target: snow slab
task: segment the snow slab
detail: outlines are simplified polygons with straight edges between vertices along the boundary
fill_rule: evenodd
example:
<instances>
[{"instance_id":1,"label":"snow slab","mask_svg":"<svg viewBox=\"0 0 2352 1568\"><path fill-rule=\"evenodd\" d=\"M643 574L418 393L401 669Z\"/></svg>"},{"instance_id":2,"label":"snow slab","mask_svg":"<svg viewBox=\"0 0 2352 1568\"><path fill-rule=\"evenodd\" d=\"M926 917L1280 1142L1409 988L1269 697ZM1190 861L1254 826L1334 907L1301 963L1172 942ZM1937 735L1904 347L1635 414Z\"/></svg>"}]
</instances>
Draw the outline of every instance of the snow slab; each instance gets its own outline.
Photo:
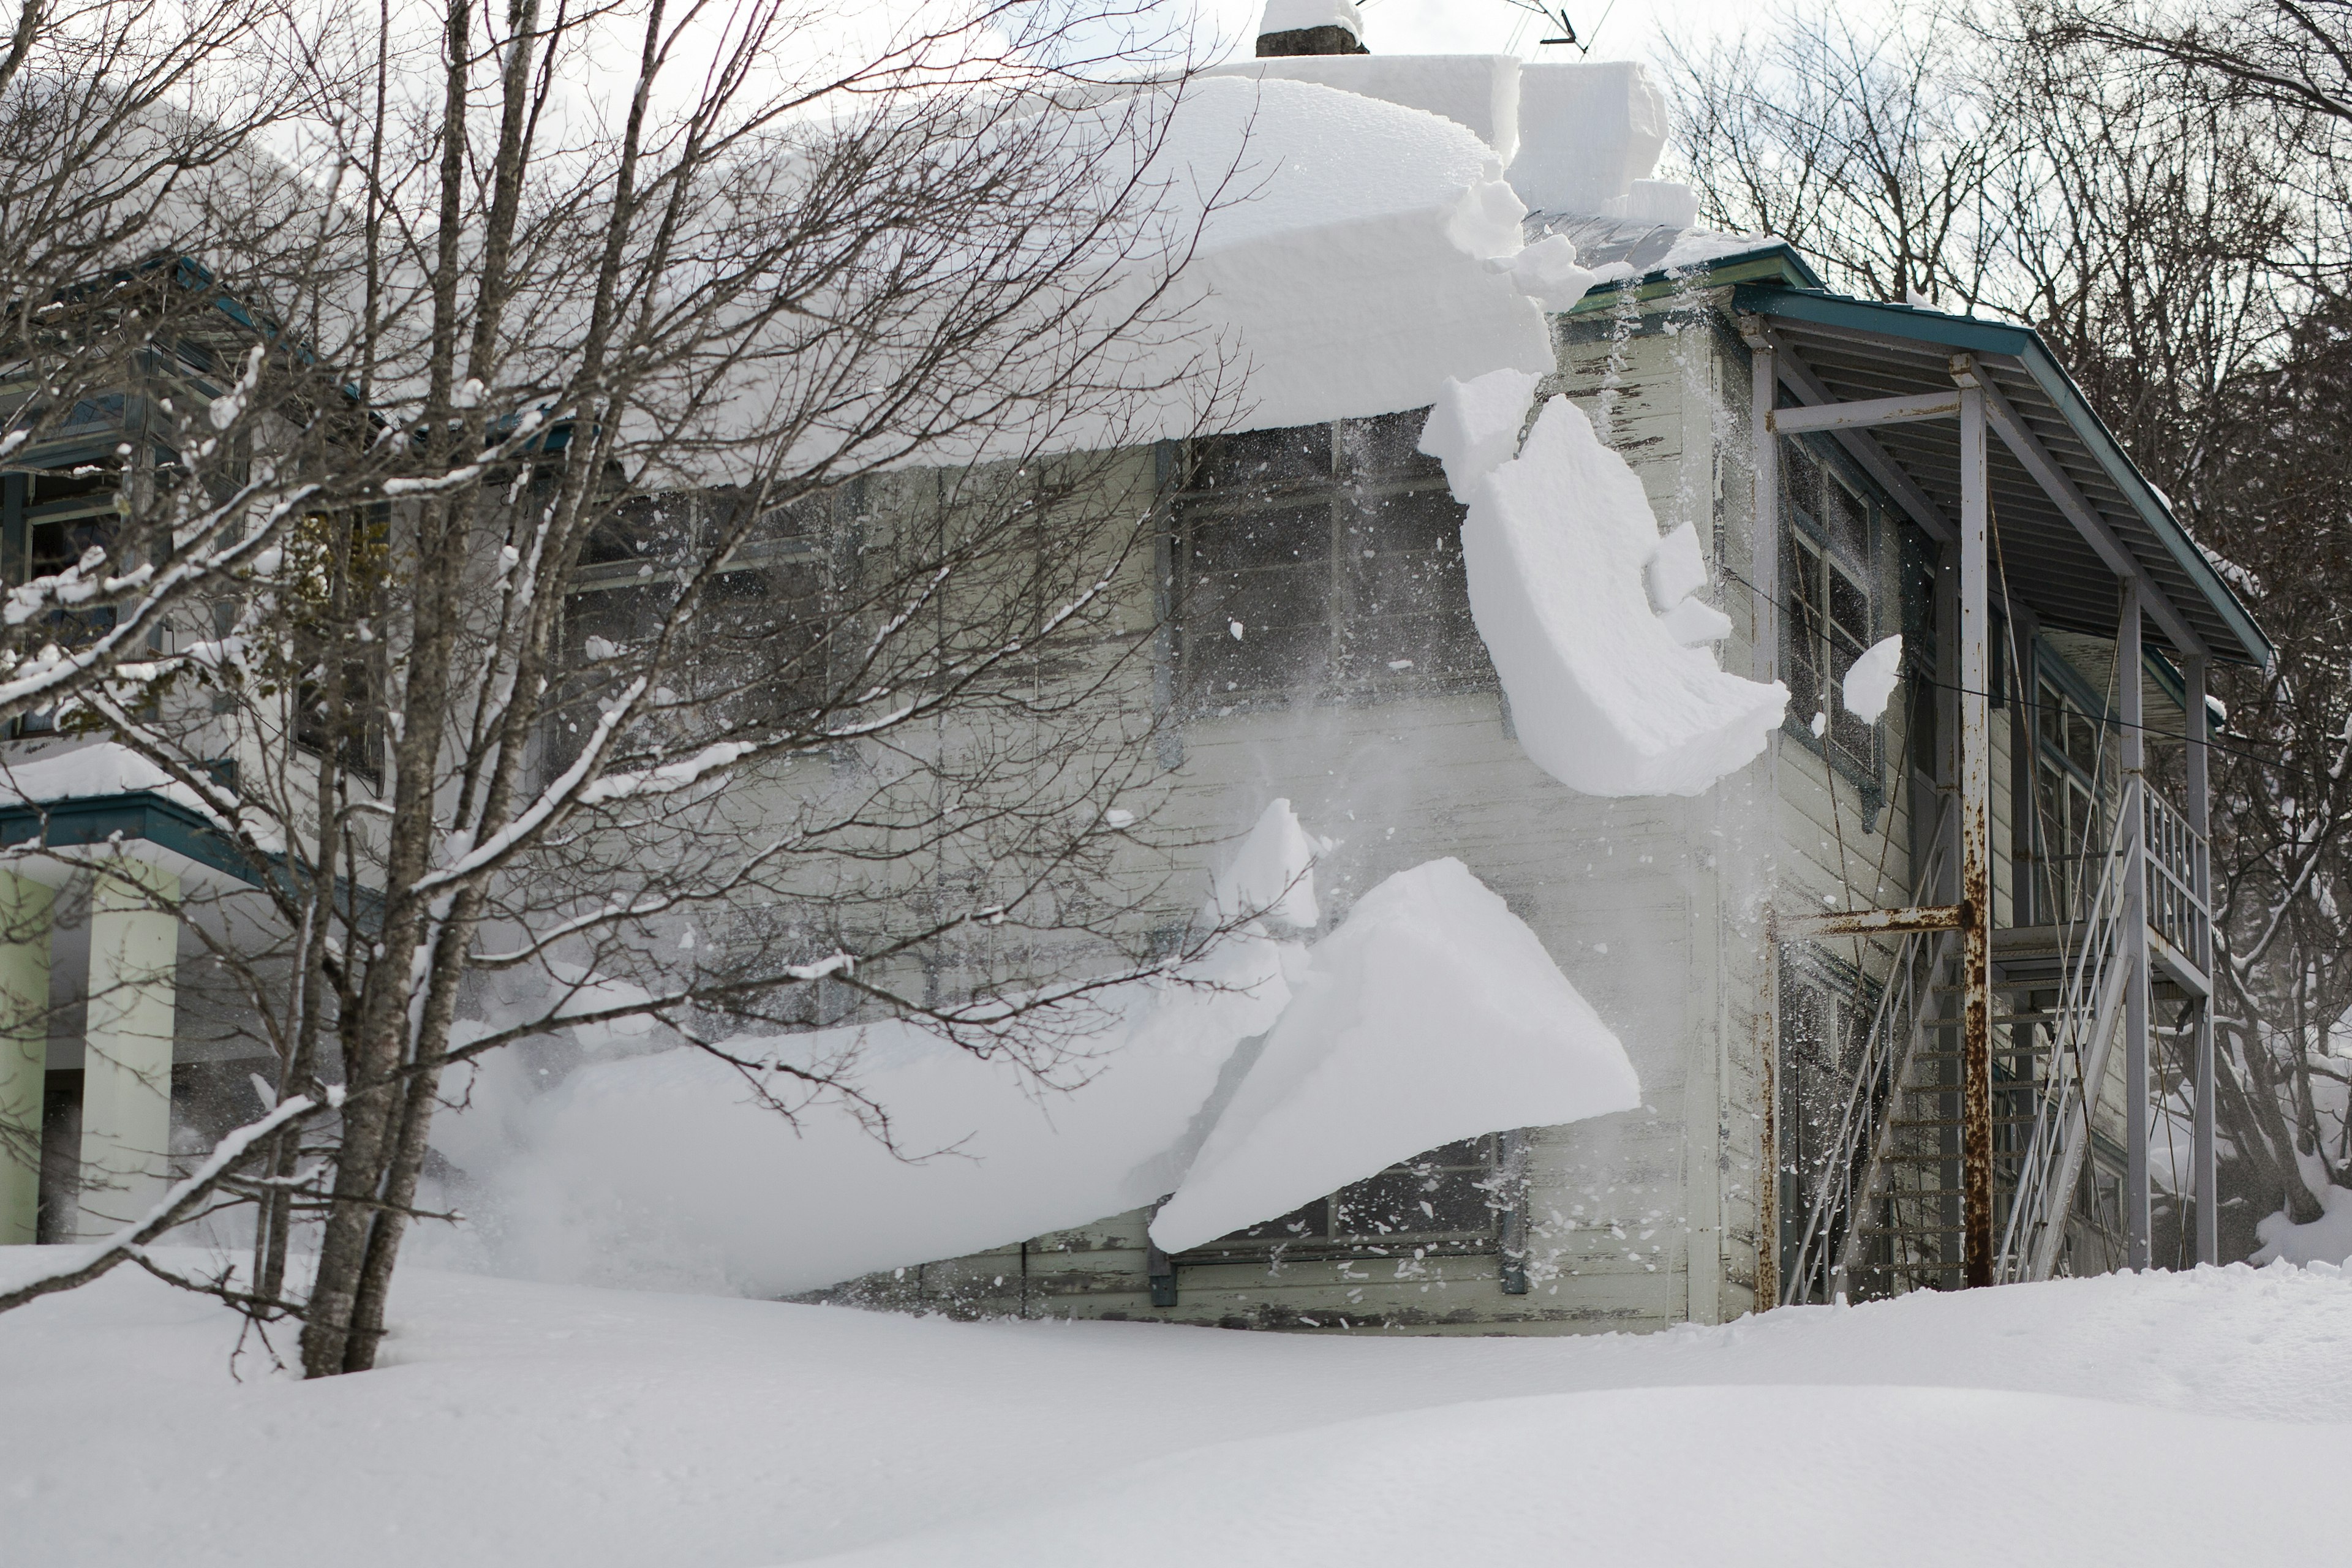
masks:
<instances>
[{"instance_id":1,"label":"snow slab","mask_svg":"<svg viewBox=\"0 0 2352 1568\"><path fill-rule=\"evenodd\" d=\"M1523 63L1518 77L1519 146L1507 169L1510 181L1532 210L1623 217L1633 183L1649 178L1664 148L1670 121L1665 96L1639 64L1632 61Z\"/></svg>"},{"instance_id":2,"label":"snow slab","mask_svg":"<svg viewBox=\"0 0 2352 1568\"><path fill-rule=\"evenodd\" d=\"M1695 524L1685 522L1664 534L1657 542L1644 573L1653 607L1663 615L1708 585L1708 574Z\"/></svg>"},{"instance_id":3,"label":"snow slab","mask_svg":"<svg viewBox=\"0 0 2352 1568\"><path fill-rule=\"evenodd\" d=\"M1472 132L1507 165L1518 148L1520 60L1509 55L1414 55L1298 56L1233 60L1207 68L1202 76L1313 82L1439 115ZM1298 26L1332 25L1334 18L1328 17ZM1306 9L1316 9L1317 0L1307 0Z\"/></svg>"},{"instance_id":4,"label":"snow slab","mask_svg":"<svg viewBox=\"0 0 2352 1568\"><path fill-rule=\"evenodd\" d=\"M983 1059L907 1024L724 1041L730 1053L807 1067L845 1063L854 1086L887 1110L898 1158L836 1097L818 1100L788 1124L734 1068L688 1046L583 1064L542 1093L536 1066L512 1049L452 1072L451 1100L466 1095L467 1110L436 1118L434 1145L460 1173L454 1199L473 1222L463 1237L423 1237L424 1247L504 1273L547 1280L778 1296L829 1286L874 1271L967 1254L1139 1207L1168 1193L1181 1174L1181 1151L1235 1046L1265 1031L1288 1000L1294 946L1247 934L1223 944L1181 984L1134 984L1104 994L1082 1085L1067 1094L1045 1091L1008 1059ZM781 1070L761 1082L787 1103L803 1098Z\"/></svg>"},{"instance_id":5,"label":"snow slab","mask_svg":"<svg viewBox=\"0 0 2352 1568\"><path fill-rule=\"evenodd\" d=\"M1287 1211L1414 1155L1455 1141L1519 1127L1559 1125L1639 1105L1640 1087L1622 1045L1558 968L1535 934L1458 860L1447 857L1392 876L1359 900L1339 929L1311 949L1295 994L1176 1191L1153 1217L1150 1237L1164 1250L1177 1253Z\"/></svg>"},{"instance_id":6,"label":"snow slab","mask_svg":"<svg viewBox=\"0 0 2352 1568\"><path fill-rule=\"evenodd\" d=\"M1901 677L1902 637L1897 633L1878 642L1855 658L1843 682L1842 698L1848 712L1866 722L1878 721Z\"/></svg>"},{"instance_id":7,"label":"snow slab","mask_svg":"<svg viewBox=\"0 0 2352 1568\"><path fill-rule=\"evenodd\" d=\"M1655 518L1640 481L1622 458L1601 443L1585 415L1565 397L1553 397L1540 412L1519 455L1473 479L1448 462L1448 485L1471 496L1462 538L1474 619L1506 689L1521 746L1537 764L1570 787L1599 796L1696 795L1759 754L1787 708L1785 686L1754 682L1721 670L1712 652L1677 639L1699 628L1668 626L1652 607L1648 567L1662 547Z\"/></svg>"},{"instance_id":8,"label":"snow slab","mask_svg":"<svg viewBox=\"0 0 2352 1568\"><path fill-rule=\"evenodd\" d=\"M2123 1275L1769 1315L1656 1334L1503 1338L1250 1334L1114 1322L959 1322L832 1309L520 1283L402 1268L380 1372L306 1384L249 1352L231 1372L236 1320L132 1269L0 1317L0 1487L8 1560L49 1568L763 1568L864 1551L849 1562L992 1564L1025 1541L1024 1565L1199 1563L1207 1539L1220 1564L1401 1568L1474 1561L1667 1564L1738 1561L1778 1568L1981 1563L1985 1494L2001 1499L2000 1529L2036 1562L2189 1568L2252 1560L2320 1564L2341 1557L2340 1456L2352 1429L2352 1281L2326 1266ZM80 1248L0 1250L0 1285L49 1269Z\"/></svg>"},{"instance_id":9,"label":"snow slab","mask_svg":"<svg viewBox=\"0 0 2352 1568\"><path fill-rule=\"evenodd\" d=\"M1454 500L1466 505L1471 500L1476 480L1515 455L1541 374L1505 369L1466 380L1450 380L1440 389L1419 442L1419 450L1442 460Z\"/></svg>"}]
</instances>

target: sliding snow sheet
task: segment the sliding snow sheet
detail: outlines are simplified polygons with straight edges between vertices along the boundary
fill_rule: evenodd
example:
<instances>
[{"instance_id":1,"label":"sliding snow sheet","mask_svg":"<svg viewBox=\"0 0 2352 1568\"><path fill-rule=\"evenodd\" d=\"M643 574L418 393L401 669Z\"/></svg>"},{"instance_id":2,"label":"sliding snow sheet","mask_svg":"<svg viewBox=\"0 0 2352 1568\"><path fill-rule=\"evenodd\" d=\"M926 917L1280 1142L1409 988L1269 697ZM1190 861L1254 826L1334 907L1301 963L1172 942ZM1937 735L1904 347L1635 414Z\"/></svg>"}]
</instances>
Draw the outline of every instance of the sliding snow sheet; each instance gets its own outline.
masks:
<instances>
[{"instance_id":1,"label":"sliding snow sheet","mask_svg":"<svg viewBox=\"0 0 2352 1568\"><path fill-rule=\"evenodd\" d=\"M1641 482L1621 458L1601 444L1584 414L1562 396L1544 407L1518 456L1470 482L1448 461L1449 483L1470 497L1462 539L1474 620L1508 694L1512 719L1524 750L1544 771L1580 792L1604 796L1696 795L1758 756L1786 710L1787 689L1727 674L1707 648L1684 645L1654 608L1644 575L1662 542Z\"/></svg>"},{"instance_id":2,"label":"sliding snow sheet","mask_svg":"<svg viewBox=\"0 0 2352 1568\"><path fill-rule=\"evenodd\" d=\"M1181 1251L1285 1212L1444 1143L1517 1127L1559 1125L1638 1105L1639 1082L1621 1044L1553 963L1534 933L1455 858L1437 859L1390 878L1359 901L1342 927L1311 950L1296 994L1215 1123L1181 1186L1155 1216L1150 1236L1166 1251Z\"/></svg>"},{"instance_id":3,"label":"sliding snow sheet","mask_svg":"<svg viewBox=\"0 0 2352 1568\"><path fill-rule=\"evenodd\" d=\"M732 1054L814 1066L856 1047L850 1080L888 1116L901 1160L835 1099L812 1105L794 1126L758 1102L743 1073L699 1051L683 1047L580 1067L544 1095L521 1055L502 1051L486 1062L464 1112L436 1120L435 1145L460 1173L457 1192L493 1272L551 1280L777 1296L816 1289L879 1270L960 1256L1138 1208L1166 1194L1181 1172L1198 1113L1239 1041L1265 1033L1291 995L1283 971L1297 947L1245 936L1224 945L1185 985L1132 986L1108 995L1108 1025L1091 1041L1093 1077L1070 1094L1044 1091L1007 1060L983 1060L905 1024L726 1042ZM796 1099L793 1079L779 1070L763 1081L781 1099Z\"/></svg>"}]
</instances>

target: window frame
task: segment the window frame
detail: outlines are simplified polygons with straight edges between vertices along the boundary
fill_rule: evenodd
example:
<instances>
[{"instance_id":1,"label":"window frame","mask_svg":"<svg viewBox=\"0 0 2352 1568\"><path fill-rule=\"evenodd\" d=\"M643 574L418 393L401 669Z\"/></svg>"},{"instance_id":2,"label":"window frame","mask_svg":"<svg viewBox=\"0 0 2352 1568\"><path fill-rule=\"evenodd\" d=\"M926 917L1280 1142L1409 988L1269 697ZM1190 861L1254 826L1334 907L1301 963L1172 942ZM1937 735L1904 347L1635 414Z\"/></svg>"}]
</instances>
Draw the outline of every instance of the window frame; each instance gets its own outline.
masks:
<instances>
[{"instance_id":1,"label":"window frame","mask_svg":"<svg viewBox=\"0 0 2352 1568\"><path fill-rule=\"evenodd\" d=\"M1832 578L1841 578L1861 595L1864 626L1844 667L1885 636L1891 603L1888 560L1896 521L1887 501L1867 479L1811 437L1798 437L1786 443L1803 460L1822 487L1835 486L1857 508L1859 541L1843 543L1822 517L1822 501L1801 497L1791 461L1780 462L1780 499L1778 658L1784 679L1795 674L1800 601L1790 566L1809 551L1822 565L1822 625L1806 667L1820 671L1816 704L1808 710L1794 687L1782 729L1861 791L1865 811L1874 814L1885 802L1885 777L1889 752L1885 713L1870 722L1867 746L1860 751L1838 739L1839 721L1846 715L1834 638L1838 631ZM1817 711L1830 715L1823 734L1815 736L1811 724Z\"/></svg>"}]
</instances>

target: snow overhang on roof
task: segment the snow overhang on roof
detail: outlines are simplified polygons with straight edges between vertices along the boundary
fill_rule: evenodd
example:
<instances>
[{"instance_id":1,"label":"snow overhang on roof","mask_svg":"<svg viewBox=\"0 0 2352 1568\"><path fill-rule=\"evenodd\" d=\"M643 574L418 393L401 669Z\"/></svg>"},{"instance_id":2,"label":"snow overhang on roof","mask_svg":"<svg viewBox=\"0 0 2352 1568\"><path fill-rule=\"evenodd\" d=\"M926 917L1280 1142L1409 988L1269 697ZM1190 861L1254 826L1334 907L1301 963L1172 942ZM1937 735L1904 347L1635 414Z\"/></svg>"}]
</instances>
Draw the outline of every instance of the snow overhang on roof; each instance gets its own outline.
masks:
<instances>
[{"instance_id":1,"label":"snow overhang on roof","mask_svg":"<svg viewBox=\"0 0 2352 1568\"><path fill-rule=\"evenodd\" d=\"M1726 268L1752 258L1727 258L1708 267L1706 283L1735 283L1734 310L1769 333L1784 356L1784 389L1795 373L1832 401L1857 401L1952 391L1956 354L1974 357L2001 437L1990 442L1990 499L2002 553L2003 590L2054 627L2113 637L2118 576L2136 571L2157 601L2149 605L2154 632L2178 659L2200 656L2263 668L2273 648L2253 617L2090 405L2071 376L2032 328L1916 307L1840 296L1820 287L1726 276ZM1947 422L1879 426L1868 437L1895 471L1897 502L1929 531L1948 534L1960 509L1957 442Z\"/></svg>"}]
</instances>

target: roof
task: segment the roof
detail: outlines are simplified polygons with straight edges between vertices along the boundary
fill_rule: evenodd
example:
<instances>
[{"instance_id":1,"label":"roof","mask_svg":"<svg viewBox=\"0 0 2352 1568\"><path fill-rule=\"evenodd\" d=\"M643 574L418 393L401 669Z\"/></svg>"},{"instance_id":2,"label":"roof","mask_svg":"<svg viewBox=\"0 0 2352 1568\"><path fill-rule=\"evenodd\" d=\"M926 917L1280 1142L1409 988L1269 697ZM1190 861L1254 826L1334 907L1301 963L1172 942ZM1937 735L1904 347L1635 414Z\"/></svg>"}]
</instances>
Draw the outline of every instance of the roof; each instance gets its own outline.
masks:
<instances>
[{"instance_id":1,"label":"roof","mask_svg":"<svg viewBox=\"0 0 2352 1568\"><path fill-rule=\"evenodd\" d=\"M1534 213L1526 220L1529 238L1561 233L1577 244L1580 261L1604 278L1570 313L1612 310L1629 287L1643 301L1692 287L1733 287L1736 311L1766 319L1780 342L1832 399L1847 401L1951 391L1953 354L1973 354L1993 390L2048 458L2061 487L2088 510L2164 605L2157 606L2155 637L2181 659L2203 650L2217 659L2261 667L2270 663L2273 648L2252 614L2128 455L2036 331L2027 326L1835 294L1794 247L1770 237L1726 235L1602 216ZM2051 626L2111 637L2116 631L2117 565L2003 438L1990 442L1990 489L2003 590ZM1868 434L1910 484L1909 500L1940 515L1947 531L1959 514L1958 455L1951 426L1930 422L1875 426Z\"/></svg>"},{"instance_id":2,"label":"roof","mask_svg":"<svg viewBox=\"0 0 2352 1568\"><path fill-rule=\"evenodd\" d=\"M1744 282L1734 292L1737 311L1759 318L1830 395L1841 402L1950 391L1953 355L1967 353L2057 475L2038 474L2001 438L1990 442L1990 499L2000 552L2000 590L2027 605L2050 626L2113 636L2117 567L2053 489L2087 510L2178 617L2153 613L2154 633L2181 658L2197 655L2174 618L2216 659L2261 667L2270 662L2273 647L2252 616L2089 404L2068 373L2032 328L1917 307L1849 298L1817 288ZM1948 422L1875 426L1869 434L1930 505L1953 520L1960 513L1958 444Z\"/></svg>"}]
</instances>

